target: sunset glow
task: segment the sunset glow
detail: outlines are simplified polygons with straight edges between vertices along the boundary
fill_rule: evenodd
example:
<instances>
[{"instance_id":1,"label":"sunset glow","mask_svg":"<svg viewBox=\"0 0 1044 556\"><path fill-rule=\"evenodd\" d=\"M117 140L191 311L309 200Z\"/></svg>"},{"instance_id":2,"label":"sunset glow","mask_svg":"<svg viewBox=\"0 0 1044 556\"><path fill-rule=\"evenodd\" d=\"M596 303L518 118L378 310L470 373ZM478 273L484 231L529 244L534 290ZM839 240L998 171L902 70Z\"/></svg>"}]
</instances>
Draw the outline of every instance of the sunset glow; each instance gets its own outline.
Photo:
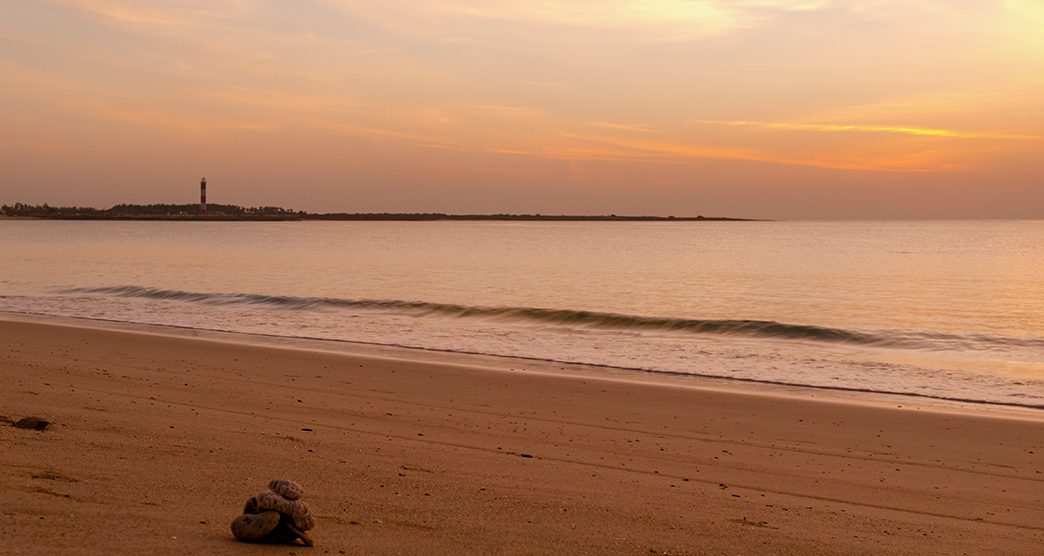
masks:
<instances>
[{"instance_id":1,"label":"sunset glow","mask_svg":"<svg viewBox=\"0 0 1044 556\"><path fill-rule=\"evenodd\" d=\"M314 211L389 211L712 214L775 218L922 217L1044 217L1044 8L1041 1L738 0L486 1L457 0L368 2L321 0L287 3L247 0L184 1L76 0L25 2L0 0L0 155L3 201L105 206L121 202L188 202L201 174L212 180L214 202L279 205Z\"/></svg>"}]
</instances>

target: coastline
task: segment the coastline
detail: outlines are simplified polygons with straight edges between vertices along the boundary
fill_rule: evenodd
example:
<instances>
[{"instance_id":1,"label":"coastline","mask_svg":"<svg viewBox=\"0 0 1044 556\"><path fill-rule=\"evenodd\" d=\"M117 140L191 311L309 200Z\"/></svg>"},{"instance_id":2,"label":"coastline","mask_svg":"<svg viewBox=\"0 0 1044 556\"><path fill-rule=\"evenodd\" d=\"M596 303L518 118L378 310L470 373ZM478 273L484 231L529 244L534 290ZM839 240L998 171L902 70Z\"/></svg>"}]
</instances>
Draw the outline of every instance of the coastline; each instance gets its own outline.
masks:
<instances>
[{"instance_id":1,"label":"coastline","mask_svg":"<svg viewBox=\"0 0 1044 556\"><path fill-rule=\"evenodd\" d=\"M227 527L243 500L272 477L300 480L318 511L317 550L352 553L743 553L841 553L966 552L1033 553L1044 539L1044 420L1033 411L993 411L959 404L895 403L896 399L692 380L664 379L538 362L371 346L341 352L316 345L220 334L51 322L0 314L0 414L12 419L34 414L56 423L44 433L0 427L3 519L0 534L16 552L285 552L285 548L241 545L231 540Z\"/></svg>"},{"instance_id":2,"label":"coastline","mask_svg":"<svg viewBox=\"0 0 1044 556\"><path fill-rule=\"evenodd\" d=\"M257 332L241 332L218 329L39 313L0 310L0 321L10 321L90 328L165 336L194 338L235 344L377 357L416 362L431 362L489 369L572 376L600 380L612 380L741 393L750 393L824 401L934 411L979 414L1017 419L1044 420L1044 407L1040 406L872 389L814 385L765 379L747 378L695 372L677 372L563 360L424 347L409 345L306 336L276 335Z\"/></svg>"},{"instance_id":3,"label":"coastline","mask_svg":"<svg viewBox=\"0 0 1044 556\"><path fill-rule=\"evenodd\" d=\"M92 213L73 212L38 215L6 215L0 212L0 218L31 220L127 221L259 221L266 222L289 221L426 222L452 221L463 222L683 222L772 222L776 220L732 217L625 215L589 215L501 214L396 213L308 213L282 209L280 214L253 214L195 213L186 211L175 213L121 213L95 209ZM59 211L71 209L58 207Z\"/></svg>"},{"instance_id":4,"label":"coastline","mask_svg":"<svg viewBox=\"0 0 1044 556\"><path fill-rule=\"evenodd\" d=\"M316 214L296 217L240 216L226 215L147 215L143 216L129 215L77 215L46 217L24 216L2 216L7 220L78 221L129 221L150 222L154 221L191 222L296 222L315 221L324 222L337 221L360 222L770 222L774 220L719 217L661 217L559 216L532 216L464 215L387 215L356 214L336 215Z\"/></svg>"}]
</instances>

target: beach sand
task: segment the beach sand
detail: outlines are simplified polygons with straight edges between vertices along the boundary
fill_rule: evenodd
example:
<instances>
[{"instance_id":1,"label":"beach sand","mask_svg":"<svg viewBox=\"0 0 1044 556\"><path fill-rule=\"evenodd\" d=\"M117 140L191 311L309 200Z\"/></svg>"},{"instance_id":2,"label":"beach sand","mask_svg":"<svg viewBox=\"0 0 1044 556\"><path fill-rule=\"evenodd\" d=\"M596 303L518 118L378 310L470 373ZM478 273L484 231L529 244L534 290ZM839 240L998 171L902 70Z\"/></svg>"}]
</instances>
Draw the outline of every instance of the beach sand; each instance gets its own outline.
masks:
<instances>
[{"instance_id":1,"label":"beach sand","mask_svg":"<svg viewBox=\"0 0 1044 556\"><path fill-rule=\"evenodd\" d=\"M1044 542L1044 420L1029 411L1023 416L878 400L866 401L751 388L704 388L695 383L661 384L580 374L546 372L449 363L421 352L402 350L401 358L332 353L10 319L0 321L0 414L10 420L35 415L54 422L43 433L0 425L0 552L7 554L95 553L100 554L438 554L442 553L731 554L1001 554L1039 554ZM300 481L317 514L315 549L248 545L233 541L228 527L246 499L274 477Z\"/></svg>"}]
</instances>

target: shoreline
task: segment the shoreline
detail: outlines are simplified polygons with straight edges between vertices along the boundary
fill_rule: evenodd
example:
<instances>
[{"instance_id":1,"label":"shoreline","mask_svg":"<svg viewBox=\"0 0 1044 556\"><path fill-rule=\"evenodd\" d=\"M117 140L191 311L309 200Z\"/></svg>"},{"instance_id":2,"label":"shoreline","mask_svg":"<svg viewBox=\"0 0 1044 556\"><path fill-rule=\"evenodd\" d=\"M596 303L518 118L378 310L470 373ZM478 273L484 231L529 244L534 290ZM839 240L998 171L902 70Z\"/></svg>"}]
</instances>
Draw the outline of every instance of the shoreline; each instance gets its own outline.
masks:
<instances>
[{"instance_id":1,"label":"shoreline","mask_svg":"<svg viewBox=\"0 0 1044 556\"><path fill-rule=\"evenodd\" d=\"M74 327L81 327L178 337L189 337L244 345L329 352L352 355L373 355L410 361L433 359L449 364L576 376L593 379L605 379L671 385L682 387L814 399L831 402L890 406L897 405L917 409L993 415L1044 421L1044 406L1009 403L911 393L843 387L811 385L769 380L656 370L619 366L423 347L398 344L301 336L292 336L242 332L183 326L0 310L0 321L23 321Z\"/></svg>"},{"instance_id":2,"label":"shoreline","mask_svg":"<svg viewBox=\"0 0 1044 556\"><path fill-rule=\"evenodd\" d=\"M674 216L561 215L521 214L457 214L435 213L298 213L278 215L197 214L106 214L102 213L92 214L73 213L44 216L24 215L9 216L0 214L0 218L28 220L126 221L244 221L278 222L293 221L411 222L440 222L444 221L479 222L773 222L777 220L732 217Z\"/></svg>"},{"instance_id":3,"label":"shoreline","mask_svg":"<svg viewBox=\"0 0 1044 556\"><path fill-rule=\"evenodd\" d=\"M0 535L14 554L156 552L235 554L286 553L287 548L246 545L233 541L227 529L245 499L273 477L298 480L317 511L316 551L357 554L448 553L757 553L802 554L921 553L1036 553L1044 539L1044 422L983 412L903 406L744 389L691 386L531 369L462 362L448 356L376 349L365 354L229 342L216 339L0 319L0 415L12 419L35 415L55 423L43 433L0 426Z\"/></svg>"}]
</instances>

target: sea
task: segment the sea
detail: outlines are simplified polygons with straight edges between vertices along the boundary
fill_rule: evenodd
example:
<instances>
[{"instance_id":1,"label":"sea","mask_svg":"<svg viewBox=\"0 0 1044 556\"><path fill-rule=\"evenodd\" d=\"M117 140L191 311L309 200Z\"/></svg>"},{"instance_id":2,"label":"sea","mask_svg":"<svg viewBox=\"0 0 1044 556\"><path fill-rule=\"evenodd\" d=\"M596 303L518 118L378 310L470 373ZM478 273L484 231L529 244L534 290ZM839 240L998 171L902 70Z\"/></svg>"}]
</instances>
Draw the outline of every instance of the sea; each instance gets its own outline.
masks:
<instances>
[{"instance_id":1,"label":"sea","mask_svg":"<svg viewBox=\"0 0 1044 556\"><path fill-rule=\"evenodd\" d=\"M601 222L217 222L0 220L0 311L277 336L385 345L594 365L608 369L879 393L1044 409L1044 221Z\"/></svg>"}]
</instances>

